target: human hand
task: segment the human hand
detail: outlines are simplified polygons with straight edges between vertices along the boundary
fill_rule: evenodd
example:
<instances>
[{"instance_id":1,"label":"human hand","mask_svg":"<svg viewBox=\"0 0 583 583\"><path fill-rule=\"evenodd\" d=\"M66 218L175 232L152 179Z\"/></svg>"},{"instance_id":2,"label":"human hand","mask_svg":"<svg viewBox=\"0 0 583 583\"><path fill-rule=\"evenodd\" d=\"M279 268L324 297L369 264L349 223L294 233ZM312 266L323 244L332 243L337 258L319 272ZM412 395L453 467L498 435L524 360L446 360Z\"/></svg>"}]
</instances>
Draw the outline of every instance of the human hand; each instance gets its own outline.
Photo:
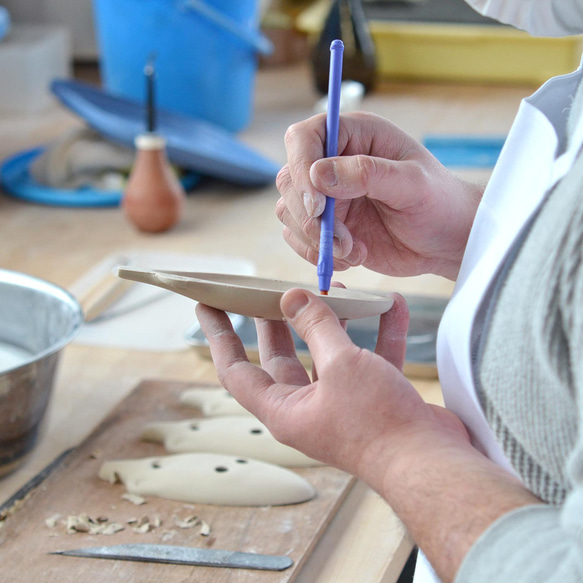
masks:
<instances>
[{"instance_id":1,"label":"human hand","mask_svg":"<svg viewBox=\"0 0 583 583\"><path fill-rule=\"evenodd\" d=\"M341 115L337 157L325 159L325 115L321 114L291 126L285 136L289 163L278 173L277 184L281 197L275 210L284 227L284 238L298 254L314 264L318 261L320 222L318 218L324 210L325 195L336 199L335 215L334 270L340 271L359 264L383 274L403 276L433 273L454 279L457 275L475 214L483 189L452 174L423 146L390 122L373 114L360 112Z\"/></svg>"},{"instance_id":2,"label":"human hand","mask_svg":"<svg viewBox=\"0 0 583 583\"><path fill-rule=\"evenodd\" d=\"M226 314L201 304L197 305L197 316L208 341L220 380L238 401L264 423L276 439L301 451L309 456L357 475L378 491L382 489L383 476L404 442L410 440L435 439L435 434L444 433L467 442L467 434L461 422L449 412L426 404L401 372L405 355L408 312L405 300L396 294L393 309L381 316L376 352L362 349L353 344L332 310L318 297L303 290L296 289L285 293L280 304L287 320L307 343L318 373L318 379L312 382L296 355L293 340L287 322L257 320L258 340L262 368L248 362L242 343L235 333Z\"/></svg>"},{"instance_id":3,"label":"human hand","mask_svg":"<svg viewBox=\"0 0 583 583\"><path fill-rule=\"evenodd\" d=\"M324 462L344 470L360 478L383 497L403 522L416 543L424 552L444 583L452 581L469 549L488 527L505 514L523 506L541 503L515 477L493 463L472 446L464 425L454 414L442 408L426 404L400 371L404 360L408 313L403 297L396 296L393 308L381 317L377 345L374 352L359 348L353 344L333 312L320 298L304 290L294 289L283 294L281 308L288 321L307 344L318 372L318 378L311 381L296 356L293 339L286 322L257 320L259 346L262 368L247 361L244 348L225 313L200 304L196 308L199 321L208 339L219 378L232 395L264 423L276 439Z\"/></svg>"}]
</instances>

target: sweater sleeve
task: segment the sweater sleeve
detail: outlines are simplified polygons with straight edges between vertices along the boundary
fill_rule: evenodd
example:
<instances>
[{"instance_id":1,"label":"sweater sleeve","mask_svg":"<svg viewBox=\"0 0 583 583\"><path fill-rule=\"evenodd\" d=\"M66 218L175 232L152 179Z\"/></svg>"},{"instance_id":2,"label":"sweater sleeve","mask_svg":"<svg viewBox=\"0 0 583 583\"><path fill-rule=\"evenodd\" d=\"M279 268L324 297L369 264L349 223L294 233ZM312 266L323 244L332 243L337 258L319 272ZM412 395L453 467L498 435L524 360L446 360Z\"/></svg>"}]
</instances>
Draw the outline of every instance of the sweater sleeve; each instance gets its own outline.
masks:
<instances>
[{"instance_id":1,"label":"sweater sleeve","mask_svg":"<svg viewBox=\"0 0 583 583\"><path fill-rule=\"evenodd\" d=\"M546 505L527 506L508 513L493 523L481 536L467 554L456 576L456 583L568 583L583 581L583 208L579 202L571 215L563 217L563 223L568 225L561 239L559 268L553 295L553 304L558 305L560 313L560 324L551 329L542 325L540 334L548 340L548 346L561 345L562 358L548 360L556 366L555 374L564 380L567 391L552 393L555 399L570 397L569 401L576 410L576 437L564 464L565 475L569 484L568 496L560 506ZM573 190L579 201L583 186L581 180ZM553 392L551 383L542 389ZM562 339L553 345L553 337ZM549 428L540 427L541 432ZM543 280L547 286L551 283Z\"/></svg>"},{"instance_id":2,"label":"sweater sleeve","mask_svg":"<svg viewBox=\"0 0 583 583\"><path fill-rule=\"evenodd\" d=\"M573 494L562 508L538 505L523 507L505 515L490 526L472 547L466 556L456 577L456 583L490 583L494 582L531 583L571 583L583 581L583 492Z\"/></svg>"}]
</instances>

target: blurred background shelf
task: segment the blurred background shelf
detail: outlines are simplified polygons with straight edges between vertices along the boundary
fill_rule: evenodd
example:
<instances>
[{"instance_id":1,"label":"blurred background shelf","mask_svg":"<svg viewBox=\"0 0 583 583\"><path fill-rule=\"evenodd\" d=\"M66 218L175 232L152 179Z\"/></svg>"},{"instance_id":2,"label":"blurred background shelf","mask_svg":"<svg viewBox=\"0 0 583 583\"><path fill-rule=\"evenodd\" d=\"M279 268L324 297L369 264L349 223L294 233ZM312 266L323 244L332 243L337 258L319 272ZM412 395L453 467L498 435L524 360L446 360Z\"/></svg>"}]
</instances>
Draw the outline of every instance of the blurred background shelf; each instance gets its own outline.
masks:
<instances>
[{"instance_id":1,"label":"blurred background shelf","mask_svg":"<svg viewBox=\"0 0 583 583\"><path fill-rule=\"evenodd\" d=\"M433 82L510 85L539 85L553 76L567 73L577 68L583 48L583 37L549 38L534 38L525 33L480 16L462 0L362 0L376 50L378 81ZM258 0L264 33L275 43L275 53L269 57L261 57L260 66L284 66L308 59L333 0ZM70 56L77 70L80 63L97 63L100 54L95 42L94 0L5 0L1 4L8 9L16 26L47 26L64 31L69 36ZM67 67L66 58L58 57L58 67ZM4 54L10 46L4 45ZM42 99L49 98L46 91Z\"/></svg>"},{"instance_id":2,"label":"blurred background shelf","mask_svg":"<svg viewBox=\"0 0 583 583\"><path fill-rule=\"evenodd\" d=\"M364 0L363 4L377 53L378 78L385 80L453 81L460 82L514 84L539 84L554 76L570 72L578 67L583 46L583 36L559 38L534 38L523 32L497 23L476 13L462 0ZM332 0L316 0L297 19L297 27L312 39L317 38Z\"/></svg>"}]
</instances>

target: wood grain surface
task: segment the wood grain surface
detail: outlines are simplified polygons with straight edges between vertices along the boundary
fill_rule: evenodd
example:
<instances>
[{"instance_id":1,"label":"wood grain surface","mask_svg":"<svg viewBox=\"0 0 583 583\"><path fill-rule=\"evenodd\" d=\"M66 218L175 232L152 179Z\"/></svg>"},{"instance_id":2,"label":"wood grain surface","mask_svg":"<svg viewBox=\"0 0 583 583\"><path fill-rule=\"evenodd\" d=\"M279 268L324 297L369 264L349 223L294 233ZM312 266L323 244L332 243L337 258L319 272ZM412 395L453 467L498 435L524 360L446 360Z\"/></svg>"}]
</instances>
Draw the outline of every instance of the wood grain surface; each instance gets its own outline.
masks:
<instances>
[{"instance_id":1,"label":"wood grain surface","mask_svg":"<svg viewBox=\"0 0 583 583\"><path fill-rule=\"evenodd\" d=\"M314 499L302 504L274 507L236 507L187 504L149 497L146 504L137 506L121 498L126 489L120 484L112 485L97 478L98 471L104 460L162 455L164 451L161 445L140 441L140 433L146 423L153 420L171 420L193 417L193 410L180 407L178 394L192 384L164 381L144 381L123 401L81 445L73 451L47 479L9 515L0 531L0 551L2 555L2 580L13 583L46 582L64 583L86 581L165 582L200 581L216 583L230 582L286 583L293 580L353 484L353 477L333 468L321 467L295 470L312 483L318 493ZM151 543L233 550L290 556L295 564L284 572L269 572L222 568L200 567L79 558L47 554L54 551L126 543ZM59 513L65 518L83 513L95 518L102 516L125 525L125 529L111 536L82 533L68 534L63 523L51 528L44 521ZM137 534L127 520L143 516L160 517L162 525L145 534ZM176 526L175 517L182 520L196 514L210 525L210 536L202 536L198 527L183 529Z\"/></svg>"}]
</instances>

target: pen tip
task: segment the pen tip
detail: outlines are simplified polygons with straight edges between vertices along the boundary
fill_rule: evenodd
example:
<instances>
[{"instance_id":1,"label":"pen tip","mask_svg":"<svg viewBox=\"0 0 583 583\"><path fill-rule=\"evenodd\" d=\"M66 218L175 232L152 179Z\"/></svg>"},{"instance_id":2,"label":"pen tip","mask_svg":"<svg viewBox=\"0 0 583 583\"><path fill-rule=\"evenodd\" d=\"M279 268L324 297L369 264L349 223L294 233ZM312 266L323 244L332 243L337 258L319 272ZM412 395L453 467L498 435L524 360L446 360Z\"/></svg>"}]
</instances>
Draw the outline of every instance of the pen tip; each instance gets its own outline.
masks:
<instances>
[{"instance_id":1,"label":"pen tip","mask_svg":"<svg viewBox=\"0 0 583 583\"><path fill-rule=\"evenodd\" d=\"M320 295L326 296L328 295L328 291L322 290L320 290Z\"/></svg>"}]
</instances>

